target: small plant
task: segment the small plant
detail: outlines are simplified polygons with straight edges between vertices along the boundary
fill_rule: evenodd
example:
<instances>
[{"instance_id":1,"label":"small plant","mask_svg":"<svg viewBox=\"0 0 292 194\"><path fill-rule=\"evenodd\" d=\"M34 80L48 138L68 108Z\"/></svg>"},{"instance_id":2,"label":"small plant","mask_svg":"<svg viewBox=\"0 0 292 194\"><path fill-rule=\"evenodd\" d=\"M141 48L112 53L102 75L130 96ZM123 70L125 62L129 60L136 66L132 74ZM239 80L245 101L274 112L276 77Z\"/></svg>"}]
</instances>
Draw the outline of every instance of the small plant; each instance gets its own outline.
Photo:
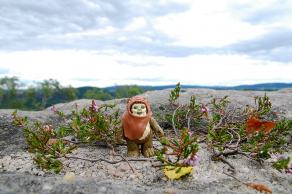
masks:
<instances>
[{"instance_id":1,"label":"small plant","mask_svg":"<svg viewBox=\"0 0 292 194\"><path fill-rule=\"evenodd\" d=\"M156 154L157 159L162 162L165 167L164 173L171 179L177 179L191 172L193 166L197 164L199 159L197 153L199 149L199 146L197 142L197 137L192 136L191 132L186 128L184 128L179 139L178 140L174 138L170 139L164 136L160 141L163 147L163 148L157 151Z\"/></svg>"},{"instance_id":2,"label":"small plant","mask_svg":"<svg viewBox=\"0 0 292 194\"><path fill-rule=\"evenodd\" d=\"M278 155L280 154L276 155L276 158L277 160L272 166L280 172L284 172L282 171L289 173L291 173L291 169L290 168L292 167L289 167L290 157L286 157L283 155Z\"/></svg>"},{"instance_id":3,"label":"small plant","mask_svg":"<svg viewBox=\"0 0 292 194\"><path fill-rule=\"evenodd\" d=\"M70 122L68 126L62 128L63 130L70 129L74 136L81 141L89 143L96 142L103 142L109 146L113 148L117 143L121 141L121 124L119 110L116 110L112 113L108 113L114 109L115 105L111 105L105 104L98 107L93 100L91 105L88 109L84 108L81 112L75 111L72 112L72 117Z\"/></svg>"},{"instance_id":4,"label":"small plant","mask_svg":"<svg viewBox=\"0 0 292 194\"><path fill-rule=\"evenodd\" d=\"M28 152L35 153L35 157L33 158L36 163L40 168L50 170L56 173L60 172L62 168L62 163L57 159L71 152L75 147L74 145L71 145L58 138L55 131L51 125L44 125L39 122L35 122L32 126L27 120L27 118L23 118L18 116L16 111L12 114L14 121L13 119L13 123L19 126L23 127L24 134L28 147Z\"/></svg>"},{"instance_id":5,"label":"small plant","mask_svg":"<svg viewBox=\"0 0 292 194\"><path fill-rule=\"evenodd\" d=\"M28 147L29 152L35 153L34 161L40 168L49 170L58 173L62 170L62 164L59 158L64 157L77 147L65 138L67 136L74 136L79 142L88 143L99 141L104 143L113 149L117 142L121 141L120 134L120 127L119 110L114 111L114 113L108 113L116 106L104 104L98 108L93 100L91 106L87 109L85 108L79 113L76 106L76 111L73 111L70 119L66 123L68 123L54 128L52 125L44 124L37 122L33 124L29 123L27 118L19 117L16 110L12 115L13 117L13 124L23 127L24 134ZM64 113L58 111L53 106L52 110L63 119L65 119Z\"/></svg>"},{"instance_id":6,"label":"small plant","mask_svg":"<svg viewBox=\"0 0 292 194\"><path fill-rule=\"evenodd\" d=\"M266 92L263 97L255 97L255 103L257 106L256 112L258 116L266 115L271 112L272 108L272 104L269 98L266 94Z\"/></svg>"},{"instance_id":7,"label":"small plant","mask_svg":"<svg viewBox=\"0 0 292 194\"><path fill-rule=\"evenodd\" d=\"M180 133L184 133L183 130L187 129L192 132L196 132L201 141L207 143L209 150L213 151L212 159L218 161L218 160L228 164L232 171L237 170L227 161L226 157L230 155L242 155L262 163L267 159L271 158L272 153L284 153L287 149L287 144L292 141L287 138L291 135L292 129L292 120L280 119L276 113L272 112L272 104L269 98L266 94L261 97L255 97L255 106L248 106L244 109L235 107L230 101L228 96L221 98L215 98L206 104L199 103L193 95L191 98L189 104L184 105L171 103L174 96L177 102L179 95L173 95L179 90L172 90L169 99L170 105L164 109L166 112L165 120L172 125L177 138L180 139ZM158 158L165 164L176 166L180 166L179 160L172 160L167 157L167 150L164 145L162 150L158 153ZM172 144L163 139L162 144L167 145L171 145L178 141L173 140ZM282 165L284 161L279 161L274 167ZM166 111L173 111L172 115ZM180 146L186 146L181 143ZM181 150L187 148L180 148ZM178 162L173 164L174 161ZM291 169L287 167L289 171Z\"/></svg>"},{"instance_id":8,"label":"small plant","mask_svg":"<svg viewBox=\"0 0 292 194\"><path fill-rule=\"evenodd\" d=\"M176 85L176 87L172 90L171 91L169 97L169 101L171 104L175 104L180 95L181 87L180 88L180 83L179 81Z\"/></svg>"}]
</instances>

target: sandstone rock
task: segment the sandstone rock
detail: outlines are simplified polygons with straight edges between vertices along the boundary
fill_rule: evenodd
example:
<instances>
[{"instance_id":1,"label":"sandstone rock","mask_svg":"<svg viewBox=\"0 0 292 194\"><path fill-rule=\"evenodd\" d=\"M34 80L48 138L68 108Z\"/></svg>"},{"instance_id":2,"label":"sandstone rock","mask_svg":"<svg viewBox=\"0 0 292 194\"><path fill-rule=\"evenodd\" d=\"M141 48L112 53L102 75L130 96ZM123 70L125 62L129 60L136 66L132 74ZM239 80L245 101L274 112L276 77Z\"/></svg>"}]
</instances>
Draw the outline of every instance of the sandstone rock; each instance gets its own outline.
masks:
<instances>
[{"instance_id":1,"label":"sandstone rock","mask_svg":"<svg viewBox=\"0 0 292 194\"><path fill-rule=\"evenodd\" d=\"M73 160L61 159L64 164L64 168L63 172L69 172L64 177L39 170L32 160L33 155L27 152L27 147L25 143L21 129L11 125L11 115L12 110L0 110L0 193L156 193L201 193L205 194L222 193L237 193L244 194L255 193L255 191L249 189L223 174L223 170L227 166L220 162L214 162L209 160L210 154L207 150L207 146L202 143L199 153L201 160L191 176L180 181L169 181L163 174L160 168L154 168L150 162L130 162L136 172L134 174L126 162L121 162L114 165L104 162L87 162L79 160ZM251 162L246 157L236 157L232 158L227 158L236 166L237 172L237 176L243 181L263 183L272 188L275 193L288 194L292 193L292 176L287 174L282 174L268 166L263 168ZM199 101L204 103L209 101L213 97L221 97L228 95L235 105L242 106L246 104L252 104L254 96L264 95L264 92L250 91L220 91L204 89L188 89L182 93L180 101L184 103L188 102L191 95L195 95ZM292 92L277 91L279 92L267 92L273 103L275 110L282 112L287 117L292 118ZM81 157L92 158L104 157L114 160L117 158L108 158L109 154L108 149L96 146L83 146L73 151L72 155ZM148 92L142 95L148 98L152 105L154 114L164 112L158 109L161 104L167 104L168 100L169 90L155 91ZM18 111L21 116L28 116L30 120L37 120L45 122L55 121L55 117L48 109L41 111ZM73 102L57 105L58 109L68 114L73 110L76 102L82 107L90 104L91 100L79 100ZM124 99L116 99L108 102L113 102L117 103L122 112L126 104ZM120 154L126 154L126 145L118 146L117 152ZM159 147L160 145L158 141L154 141L154 147ZM65 183L74 183L74 186L70 187ZM79 174L84 177L77 179L76 174L79 178ZM290 150L288 156L292 155ZM105 103L100 101L99 104Z\"/></svg>"}]
</instances>

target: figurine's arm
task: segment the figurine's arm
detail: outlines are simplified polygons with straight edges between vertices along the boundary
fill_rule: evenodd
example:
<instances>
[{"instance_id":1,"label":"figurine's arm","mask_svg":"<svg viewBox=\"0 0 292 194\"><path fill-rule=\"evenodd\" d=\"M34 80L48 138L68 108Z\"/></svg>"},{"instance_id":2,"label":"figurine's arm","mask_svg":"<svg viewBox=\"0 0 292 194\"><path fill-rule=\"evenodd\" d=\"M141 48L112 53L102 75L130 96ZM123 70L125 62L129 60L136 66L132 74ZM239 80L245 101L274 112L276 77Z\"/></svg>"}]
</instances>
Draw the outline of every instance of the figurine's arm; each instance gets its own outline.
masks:
<instances>
[{"instance_id":1,"label":"figurine's arm","mask_svg":"<svg viewBox=\"0 0 292 194\"><path fill-rule=\"evenodd\" d=\"M152 117L151 117L150 121L150 125L154 132L160 136L160 137L164 136L164 134L163 130L159 125L157 121Z\"/></svg>"}]
</instances>

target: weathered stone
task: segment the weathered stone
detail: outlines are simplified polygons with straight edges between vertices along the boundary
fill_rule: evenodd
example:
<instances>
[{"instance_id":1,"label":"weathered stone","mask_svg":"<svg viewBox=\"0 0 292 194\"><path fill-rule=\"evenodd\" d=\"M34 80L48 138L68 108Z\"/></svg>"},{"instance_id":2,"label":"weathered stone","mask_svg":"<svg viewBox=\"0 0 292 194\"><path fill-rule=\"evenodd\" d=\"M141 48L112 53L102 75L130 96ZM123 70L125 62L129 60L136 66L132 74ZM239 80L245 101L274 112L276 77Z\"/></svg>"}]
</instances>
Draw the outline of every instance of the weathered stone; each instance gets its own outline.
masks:
<instances>
[{"instance_id":1,"label":"weathered stone","mask_svg":"<svg viewBox=\"0 0 292 194\"><path fill-rule=\"evenodd\" d=\"M205 194L214 193L238 193L243 194L255 193L255 191L251 190L223 174L223 170L226 170L226 165L221 162L215 162L210 160L210 155L205 144L200 145L199 155L201 159L198 166L194 167L193 173L189 176L180 181L169 181L163 174L161 168L153 168L151 162L142 161L140 162L129 162L135 170L134 174L128 165L125 161L114 165L104 162L93 162L71 159L61 159L64 164L64 168L60 175L54 174L40 170L33 162L33 154L27 152L27 147L25 143L21 129L11 125L11 116L12 110L0 110L0 193L156 193L201 193ZM282 174L268 165L263 167L258 166L245 157L237 156L233 158L226 158L236 167L237 171L236 176L243 181L263 183L272 189L274 193L279 193L288 194L292 193L292 177L288 174ZM180 102L184 103L188 102L191 95L196 95L197 99L204 103L208 101L213 97L221 97L228 95L232 101L238 105L253 104L253 96L261 96L265 92L247 91L219 91L203 89L191 89L181 94ZM284 113L286 117L292 118L292 91L281 90L276 92L266 92L271 99L275 109ZM83 146L70 153L74 156L89 158L106 158L110 160L118 160L118 157L109 157L110 154L108 149L98 146ZM154 113L164 111L159 110L159 105L168 103L169 90L154 91L143 94L152 104ZM55 121L54 115L48 110L33 112L19 111L20 116L27 116L31 120L36 120L48 122ZM91 100L79 100L74 102L57 105L58 109L69 114L74 107L76 102L82 107L90 104ZM62 176L66 172L74 173L73 184L69 186ZM117 153L125 155L127 150L125 144L117 148ZM125 107L125 103L121 103L122 99L108 101L109 103L116 102L122 111ZM154 141L154 147L157 148L161 146L158 141ZM292 152L289 151L289 156L292 157Z\"/></svg>"}]
</instances>

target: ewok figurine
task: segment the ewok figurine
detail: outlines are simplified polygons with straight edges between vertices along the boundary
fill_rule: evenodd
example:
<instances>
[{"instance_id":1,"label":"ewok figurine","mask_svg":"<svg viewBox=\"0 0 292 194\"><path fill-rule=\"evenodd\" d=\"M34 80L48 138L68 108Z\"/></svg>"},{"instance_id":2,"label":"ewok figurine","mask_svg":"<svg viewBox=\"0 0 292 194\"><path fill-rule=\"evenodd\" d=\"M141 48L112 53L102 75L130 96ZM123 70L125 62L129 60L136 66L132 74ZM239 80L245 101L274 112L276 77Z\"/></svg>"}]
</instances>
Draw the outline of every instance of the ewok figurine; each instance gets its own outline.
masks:
<instances>
[{"instance_id":1,"label":"ewok figurine","mask_svg":"<svg viewBox=\"0 0 292 194\"><path fill-rule=\"evenodd\" d=\"M164 134L163 130L152 116L152 113L149 102L145 98L138 96L129 99L127 104L127 108L122 117L123 135L127 142L128 156L133 157L140 155L140 144L141 146L141 151L144 157L150 157L154 155L154 150L152 140L153 132L157 133L161 136L165 135Z\"/></svg>"}]
</instances>

